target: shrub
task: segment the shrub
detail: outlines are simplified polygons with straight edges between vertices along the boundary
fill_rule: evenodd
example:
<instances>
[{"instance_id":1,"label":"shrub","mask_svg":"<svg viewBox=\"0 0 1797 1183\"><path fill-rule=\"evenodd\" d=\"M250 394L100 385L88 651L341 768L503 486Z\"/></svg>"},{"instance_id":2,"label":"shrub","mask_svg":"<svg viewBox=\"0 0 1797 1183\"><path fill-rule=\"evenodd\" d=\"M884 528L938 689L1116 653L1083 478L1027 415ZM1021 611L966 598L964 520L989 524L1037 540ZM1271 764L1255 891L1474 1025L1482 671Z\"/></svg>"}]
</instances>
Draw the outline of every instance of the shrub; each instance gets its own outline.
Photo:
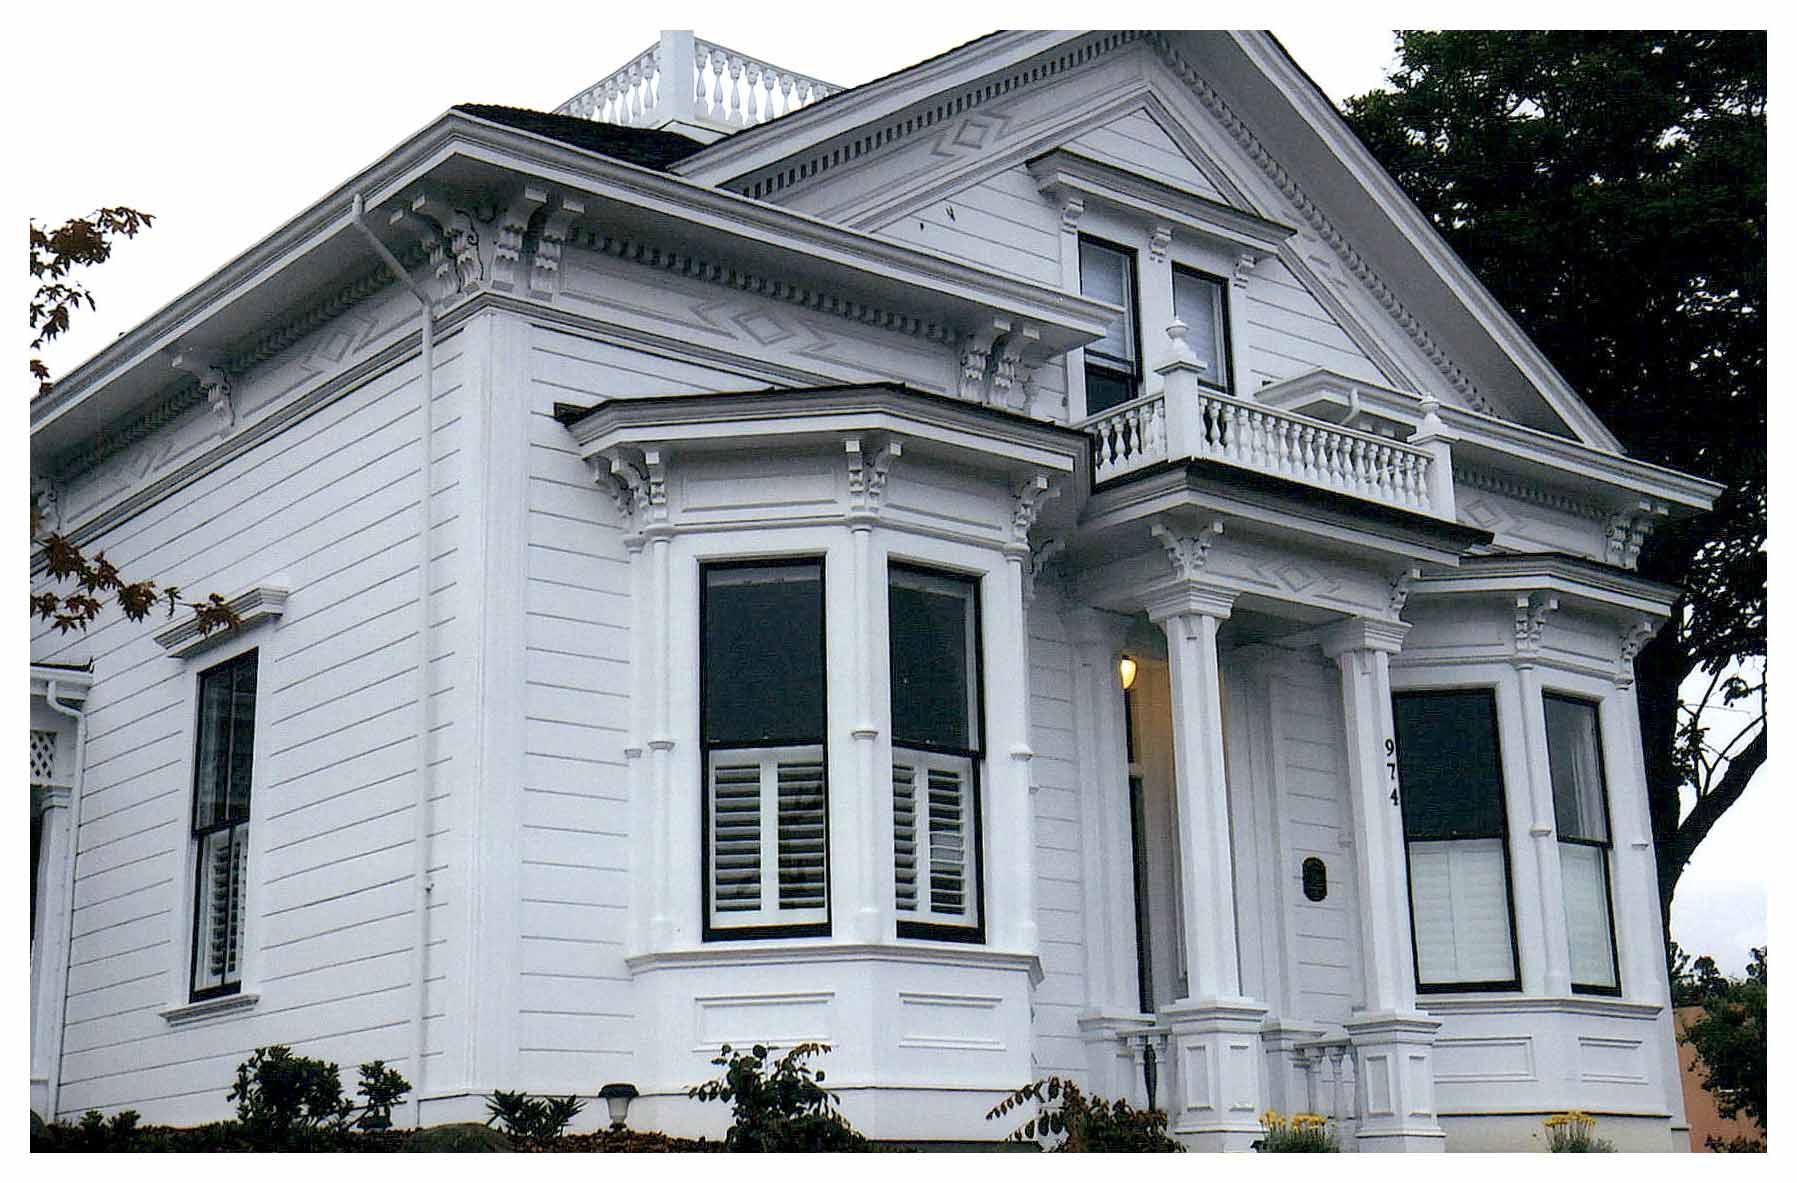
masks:
<instances>
[{"instance_id":1,"label":"shrub","mask_svg":"<svg viewBox=\"0 0 1797 1183\"><path fill-rule=\"evenodd\" d=\"M1265 1133L1256 1148L1262 1153L1338 1152L1339 1148L1328 1118L1316 1114L1302 1113L1287 1117L1270 1108L1261 1115L1261 1122Z\"/></svg>"},{"instance_id":2,"label":"shrub","mask_svg":"<svg viewBox=\"0 0 1797 1183\"><path fill-rule=\"evenodd\" d=\"M357 1104L344 1096L337 1064L295 1055L284 1045L256 1049L251 1057L238 1066L236 1082L226 1098L237 1103L238 1123L253 1147L267 1150L332 1148L351 1127ZM410 1090L409 1083L379 1060L361 1065L357 1093L364 1098L363 1114L352 1124L367 1131L390 1128L392 1106Z\"/></svg>"},{"instance_id":3,"label":"shrub","mask_svg":"<svg viewBox=\"0 0 1797 1183\"><path fill-rule=\"evenodd\" d=\"M710 1063L725 1070L720 1078L690 1088L687 1095L701 1101L722 1101L733 1105L734 1121L725 1137L725 1148L732 1151L765 1152L855 1151L867 1149L867 1142L838 1111L839 1099L820 1085L825 1076L802 1062L807 1058L830 1051L827 1044L804 1043L795 1047L768 1069L769 1048L758 1043L747 1054L734 1054L727 1043Z\"/></svg>"},{"instance_id":4,"label":"shrub","mask_svg":"<svg viewBox=\"0 0 1797 1183\"><path fill-rule=\"evenodd\" d=\"M1615 1152L1615 1146L1610 1141L1594 1138L1595 1119L1588 1114L1574 1110L1552 1116L1543 1121L1549 1135L1549 1151L1557 1153Z\"/></svg>"},{"instance_id":5,"label":"shrub","mask_svg":"<svg viewBox=\"0 0 1797 1183\"><path fill-rule=\"evenodd\" d=\"M424 1128L412 1132L404 1147L406 1152L452 1153L508 1152L513 1150L513 1144L506 1134L487 1125L475 1122L463 1122Z\"/></svg>"},{"instance_id":6,"label":"shrub","mask_svg":"<svg viewBox=\"0 0 1797 1183\"><path fill-rule=\"evenodd\" d=\"M550 1140L561 1136L571 1121L585 1108L585 1103L572 1095L560 1098L545 1097L533 1098L523 1093L512 1093L496 1090L488 1100L489 1118L488 1127L498 1120L506 1134L515 1139L533 1142Z\"/></svg>"},{"instance_id":7,"label":"shrub","mask_svg":"<svg viewBox=\"0 0 1797 1183\"><path fill-rule=\"evenodd\" d=\"M1052 1076L1019 1089L988 1112L987 1120L999 1118L1030 1101L1041 1106L1040 1111L1009 1136L1009 1141L1028 1142L1058 1136L1062 1139L1049 1149L1060 1152L1183 1152L1184 1147L1165 1133L1169 1117L1159 1109L1138 1110L1124 1100L1088 1099L1075 1083Z\"/></svg>"}]
</instances>

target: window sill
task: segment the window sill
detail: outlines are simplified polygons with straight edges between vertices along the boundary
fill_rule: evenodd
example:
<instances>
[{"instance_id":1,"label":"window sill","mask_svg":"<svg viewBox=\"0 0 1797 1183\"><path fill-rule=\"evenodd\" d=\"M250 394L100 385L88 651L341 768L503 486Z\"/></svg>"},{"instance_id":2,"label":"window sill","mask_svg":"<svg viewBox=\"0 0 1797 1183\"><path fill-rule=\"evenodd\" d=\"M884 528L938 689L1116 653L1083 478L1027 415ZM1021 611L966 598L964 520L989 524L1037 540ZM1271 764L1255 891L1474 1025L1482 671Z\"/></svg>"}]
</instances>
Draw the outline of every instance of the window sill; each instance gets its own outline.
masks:
<instances>
[{"instance_id":1,"label":"window sill","mask_svg":"<svg viewBox=\"0 0 1797 1183\"><path fill-rule=\"evenodd\" d=\"M239 993L181 1005L159 1012L160 1016L172 1027L181 1027L211 1019L245 1012L255 1007L259 1001L259 993Z\"/></svg>"},{"instance_id":2,"label":"window sill","mask_svg":"<svg viewBox=\"0 0 1797 1183\"><path fill-rule=\"evenodd\" d=\"M845 943L829 941L785 941L772 940L717 943L697 948L673 949L643 954L625 959L633 977L661 970L755 964L810 964L851 961L889 961L936 965L954 965L985 969L1020 970L1030 974L1032 982L1040 982L1042 974L1039 958L1032 954L999 950L957 942L910 941L900 944Z\"/></svg>"},{"instance_id":3,"label":"window sill","mask_svg":"<svg viewBox=\"0 0 1797 1183\"><path fill-rule=\"evenodd\" d=\"M1416 1008L1431 1014L1487 1014L1556 1012L1615 1018L1650 1019L1657 1017L1663 1009L1659 1003L1634 1001L1618 998L1583 994L1564 996L1484 995L1468 993L1455 995L1419 995Z\"/></svg>"}]
</instances>

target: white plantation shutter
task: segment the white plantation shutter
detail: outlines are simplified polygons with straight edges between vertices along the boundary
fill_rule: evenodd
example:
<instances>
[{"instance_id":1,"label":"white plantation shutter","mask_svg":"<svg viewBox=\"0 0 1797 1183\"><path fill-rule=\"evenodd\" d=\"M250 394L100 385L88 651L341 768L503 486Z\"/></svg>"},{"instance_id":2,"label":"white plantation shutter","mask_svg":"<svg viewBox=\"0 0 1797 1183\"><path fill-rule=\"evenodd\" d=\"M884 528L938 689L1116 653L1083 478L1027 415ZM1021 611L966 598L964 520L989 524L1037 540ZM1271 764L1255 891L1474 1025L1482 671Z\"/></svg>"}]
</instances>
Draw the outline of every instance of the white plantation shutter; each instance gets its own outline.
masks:
<instances>
[{"instance_id":1,"label":"white plantation shutter","mask_svg":"<svg viewBox=\"0 0 1797 1183\"><path fill-rule=\"evenodd\" d=\"M1509 982L1515 978L1502 841L1494 838L1451 841L1412 842L1409 847L1412 907L1419 986Z\"/></svg>"},{"instance_id":2,"label":"white plantation shutter","mask_svg":"<svg viewBox=\"0 0 1797 1183\"><path fill-rule=\"evenodd\" d=\"M817 923L828 919L826 781L823 749L819 744L793 747L712 752L709 782L711 924L713 928L758 927L773 924Z\"/></svg>"},{"instance_id":3,"label":"white plantation shutter","mask_svg":"<svg viewBox=\"0 0 1797 1183\"><path fill-rule=\"evenodd\" d=\"M1607 852L1603 847L1563 841L1560 845L1563 885L1571 960L1571 981L1582 986L1613 988L1617 985L1612 947L1605 863Z\"/></svg>"},{"instance_id":4,"label":"white plantation shutter","mask_svg":"<svg viewBox=\"0 0 1797 1183\"><path fill-rule=\"evenodd\" d=\"M244 913L243 900L248 831L242 826L210 833L201 843L199 926L194 989L203 990L224 986L240 979Z\"/></svg>"},{"instance_id":5,"label":"white plantation shutter","mask_svg":"<svg viewBox=\"0 0 1797 1183\"><path fill-rule=\"evenodd\" d=\"M973 926L978 922L972 878L975 833L971 759L964 757L895 749L893 772L896 904L905 917L931 923Z\"/></svg>"}]
</instances>

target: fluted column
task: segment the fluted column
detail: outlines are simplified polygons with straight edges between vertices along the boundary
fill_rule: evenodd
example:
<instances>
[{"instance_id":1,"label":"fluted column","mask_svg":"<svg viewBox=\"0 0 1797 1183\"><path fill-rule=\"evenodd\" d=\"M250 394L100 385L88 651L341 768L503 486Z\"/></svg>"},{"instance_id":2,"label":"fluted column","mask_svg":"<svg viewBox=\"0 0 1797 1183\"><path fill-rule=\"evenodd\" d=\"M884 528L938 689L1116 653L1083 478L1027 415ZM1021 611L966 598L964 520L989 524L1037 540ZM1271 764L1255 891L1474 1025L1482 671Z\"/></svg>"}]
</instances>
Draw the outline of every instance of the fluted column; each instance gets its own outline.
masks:
<instances>
[{"instance_id":1,"label":"fluted column","mask_svg":"<svg viewBox=\"0 0 1797 1183\"><path fill-rule=\"evenodd\" d=\"M1360 916L1363 1003L1344 1024L1357 1051L1360 1098L1357 1138L1362 1151L1440 1151L1446 1143L1435 1112L1432 1048L1440 1023L1417 1008L1405 844L1389 680L1389 657L1400 650L1409 625L1394 621L1354 619L1336 626L1324 639L1324 652L1340 666Z\"/></svg>"}]
</instances>

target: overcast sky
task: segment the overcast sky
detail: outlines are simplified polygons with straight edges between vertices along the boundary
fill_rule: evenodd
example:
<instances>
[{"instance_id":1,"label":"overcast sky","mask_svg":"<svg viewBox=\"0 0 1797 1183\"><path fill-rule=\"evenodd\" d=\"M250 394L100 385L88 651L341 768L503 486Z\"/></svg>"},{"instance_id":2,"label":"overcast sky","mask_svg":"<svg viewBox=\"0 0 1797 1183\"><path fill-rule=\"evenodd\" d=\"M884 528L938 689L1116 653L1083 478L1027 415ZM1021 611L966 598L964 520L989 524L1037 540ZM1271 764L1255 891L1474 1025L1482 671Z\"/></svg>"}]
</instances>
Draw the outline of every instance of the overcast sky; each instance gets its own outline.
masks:
<instances>
[{"instance_id":1,"label":"overcast sky","mask_svg":"<svg viewBox=\"0 0 1797 1183\"><path fill-rule=\"evenodd\" d=\"M74 330L43 355L58 377L200 281L457 102L476 101L549 109L616 68L658 38L658 26L621 19L653 7L590 3L483 4L182 4L155 7L90 0L59 26L53 44L10 55L13 118L26 135L9 156L16 170L7 200L25 202L14 214L54 223L103 205L128 204L156 215L154 229L119 248L110 264L88 276L100 308L77 314ZM1090 14L1084 5L1038 4L1021 13L909 4L890 8L742 4L670 6L662 14L731 47L832 82L850 86L888 73L1000 27L1072 25ZM1718 826L1687 871L1674 915L1674 935L1690 950L1712 952L1725 969L1739 970L1749 944L1766 943L1765 867L1772 861L1770 789L1760 782ZM1391 33L1370 15L1362 26L1311 22L1273 30L1296 59L1335 100L1379 86L1393 58ZM1208 6L1164 9L1145 25L1255 23L1259 14L1298 10ZM1658 13L1630 8L1629 19L1647 21ZM842 14L880 21L847 27Z\"/></svg>"}]
</instances>

